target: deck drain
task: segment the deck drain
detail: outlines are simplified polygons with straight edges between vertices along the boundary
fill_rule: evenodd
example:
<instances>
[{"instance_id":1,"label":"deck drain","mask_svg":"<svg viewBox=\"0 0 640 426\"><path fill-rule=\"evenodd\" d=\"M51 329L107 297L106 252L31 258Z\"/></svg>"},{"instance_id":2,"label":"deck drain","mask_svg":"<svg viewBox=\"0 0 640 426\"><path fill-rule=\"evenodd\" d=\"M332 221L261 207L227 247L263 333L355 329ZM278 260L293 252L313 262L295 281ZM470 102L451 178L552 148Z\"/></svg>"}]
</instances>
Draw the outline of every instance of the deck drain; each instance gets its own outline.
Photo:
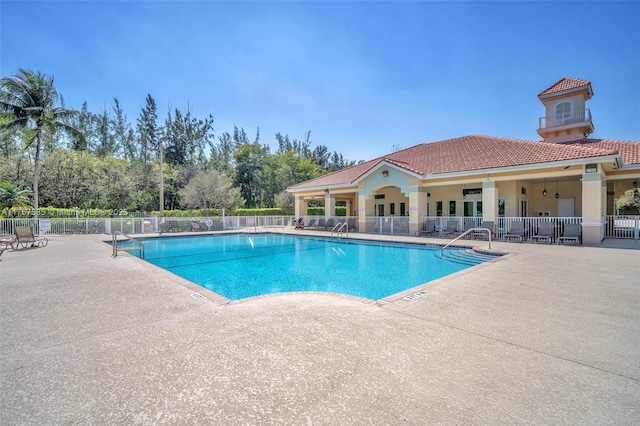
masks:
<instances>
[{"instance_id":1,"label":"deck drain","mask_svg":"<svg viewBox=\"0 0 640 426\"><path fill-rule=\"evenodd\" d=\"M407 301L411 301L419 298L426 294L426 293L422 291L418 291L410 295L403 297L402 300Z\"/></svg>"},{"instance_id":2,"label":"deck drain","mask_svg":"<svg viewBox=\"0 0 640 426\"><path fill-rule=\"evenodd\" d=\"M197 292L193 292L195 293L191 293L191 297L195 298L194 299L202 298L205 297L201 294Z\"/></svg>"}]
</instances>

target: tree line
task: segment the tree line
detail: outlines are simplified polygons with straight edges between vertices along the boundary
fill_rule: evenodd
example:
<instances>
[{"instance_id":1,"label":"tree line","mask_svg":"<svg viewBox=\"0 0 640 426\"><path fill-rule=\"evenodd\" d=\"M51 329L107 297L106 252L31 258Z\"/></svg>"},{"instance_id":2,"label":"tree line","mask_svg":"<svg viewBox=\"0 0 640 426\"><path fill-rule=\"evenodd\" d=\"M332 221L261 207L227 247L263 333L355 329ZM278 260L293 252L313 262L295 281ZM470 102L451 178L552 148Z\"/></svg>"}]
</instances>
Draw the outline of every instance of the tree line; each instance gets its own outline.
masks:
<instances>
[{"instance_id":1,"label":"tree line","mask_svg":"<svg viewBox=\"0 0 640 426\"><path fill-rule=\"evenodd\" d=\"M125 209L131 211L149 211L158 209L160 155L163 159L164 209L171 210L186 208L262 208L279 207L289 211L293 208L293 197L285 192L285 187L356 164L323 145L312 147L311 132L306 132L303 139L290 138L286 133L274 135L276 150L272 152L269 144L262 142L259 127L251 138L242 127L234 126L233 131L214 135L214 116L196 116L190 108L175 108L162 119L158 116L156 99L149 93L134 122L130 119L117 97L99 112L91 111L85 101L80 110L69 110L55 88L53 77L20 68L14 75L0 79L0 181L4 182L0 189L5 198L5 204L11 204L7 194L32 191L34 207L43 206L113 209Z\"/></svg>"}]
</instances>

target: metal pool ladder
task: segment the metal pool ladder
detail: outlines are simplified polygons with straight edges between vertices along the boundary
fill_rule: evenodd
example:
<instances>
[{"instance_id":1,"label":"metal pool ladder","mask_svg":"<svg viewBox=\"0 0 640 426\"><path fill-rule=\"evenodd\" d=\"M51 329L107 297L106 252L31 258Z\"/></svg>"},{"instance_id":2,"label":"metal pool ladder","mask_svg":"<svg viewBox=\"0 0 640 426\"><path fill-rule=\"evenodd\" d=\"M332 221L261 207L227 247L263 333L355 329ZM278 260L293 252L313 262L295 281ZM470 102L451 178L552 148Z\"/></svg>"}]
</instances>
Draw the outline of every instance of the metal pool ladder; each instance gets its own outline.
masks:
<instances>
[{"instance_id":1,"label":"metal pool ladder","mask_svg":"<svg viewBox=\"0 0 640 426\"><path fill-rule=\"evenodd\" d=\"M144 244L140 241L130 236L125 233L118 231L114 231L112 234L112 251L113 249L112 257L116 257L118 254L118 250L125 251L129 251L140 250L140 257L144 260ZM118 247L118 235L121 235L136 243L138 246L122 247Z\"/></svg>"},{"instance_id":2,"label":"metal pool ladder","mask_svg":"<svg viewBox=\"0 0 640 426\"><path fill-rule=\"evenodd\" d=\"M330 236L333 237L335 232L337 238L344 234L345 234L345 230L344 230L346 227L346 235L348 235L348 226L347 222L339 222L332 228Z\"/></svg>"}]
</instances>

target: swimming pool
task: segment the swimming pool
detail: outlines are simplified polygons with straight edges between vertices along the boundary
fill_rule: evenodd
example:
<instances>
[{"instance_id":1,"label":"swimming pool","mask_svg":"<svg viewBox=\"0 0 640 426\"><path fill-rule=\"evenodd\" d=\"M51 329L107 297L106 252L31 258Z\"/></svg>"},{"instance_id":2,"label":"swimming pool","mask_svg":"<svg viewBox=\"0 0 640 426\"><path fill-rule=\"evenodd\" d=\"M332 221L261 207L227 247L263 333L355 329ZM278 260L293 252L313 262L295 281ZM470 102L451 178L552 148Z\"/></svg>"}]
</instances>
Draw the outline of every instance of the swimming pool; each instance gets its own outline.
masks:
<instances>
[{"instance_id":1,"label":"swimming pool","mask_svg":"<svg viewBox=\"0 0 640 426\"><path fill-rule=\"evenodd\" d=\"M145 247L145 260L197 284L233 300L262 295L285 292L306 291L333 292L376 300L389 296L470 267L470 265L441 259L435 255L440 249L414 244L384 243L350 239L320 238L267 233L263 234L232 234L141 239Z\"/></svg>"}]
</instances>

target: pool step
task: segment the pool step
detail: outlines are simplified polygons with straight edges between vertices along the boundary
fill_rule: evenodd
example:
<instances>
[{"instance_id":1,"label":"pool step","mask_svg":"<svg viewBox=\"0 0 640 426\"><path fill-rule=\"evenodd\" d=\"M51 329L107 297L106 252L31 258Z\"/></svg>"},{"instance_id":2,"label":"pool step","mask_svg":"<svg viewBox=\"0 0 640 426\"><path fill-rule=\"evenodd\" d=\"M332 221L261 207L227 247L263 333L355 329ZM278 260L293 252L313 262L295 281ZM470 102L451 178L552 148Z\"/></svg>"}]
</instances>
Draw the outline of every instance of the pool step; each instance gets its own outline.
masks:
<instances>
[{"instance_id":1,"label":"pool step","mask_svg":"<svg viewBox=\"0 0 640 426\"><path fill-rule=\"evenodd\" d=\"M471 249L466 249L446 248L442 253L443 259L449 260L470 265L477 265L489 260L494 259L496 256L476 252Z\"/></svg>"}]
</instances>

